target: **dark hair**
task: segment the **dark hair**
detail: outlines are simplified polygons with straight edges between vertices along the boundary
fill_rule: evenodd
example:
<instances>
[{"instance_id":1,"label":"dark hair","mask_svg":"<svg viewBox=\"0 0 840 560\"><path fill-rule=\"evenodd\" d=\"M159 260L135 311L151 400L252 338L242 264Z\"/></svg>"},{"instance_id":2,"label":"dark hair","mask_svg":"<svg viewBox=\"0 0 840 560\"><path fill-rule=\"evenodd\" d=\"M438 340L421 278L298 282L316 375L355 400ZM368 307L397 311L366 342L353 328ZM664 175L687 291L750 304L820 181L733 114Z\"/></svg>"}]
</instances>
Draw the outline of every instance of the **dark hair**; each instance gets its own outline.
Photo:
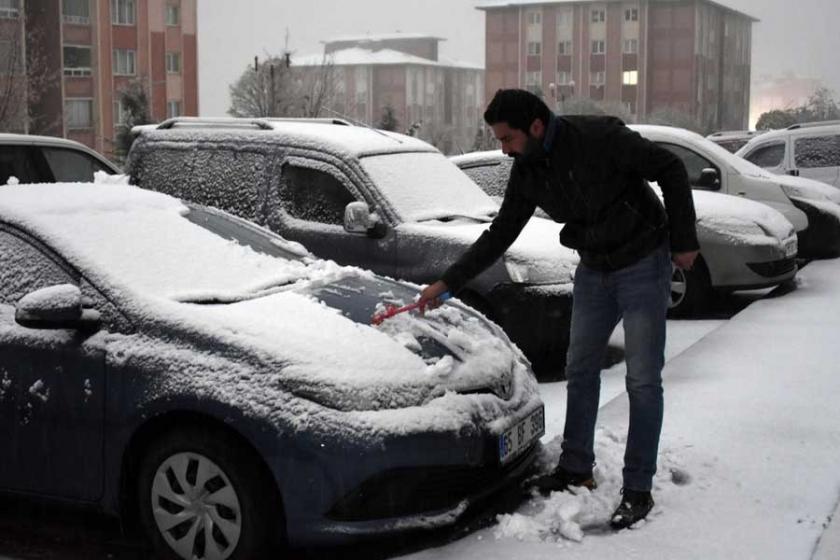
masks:
<instances>
[{"instance_id":1,"label":"dark hair","mask_svg":"<svg viewBox=\"0 0 840 560\"><path fill-rule=\"evenodd\" d=\"M484 113L484 119L488 125L494 125L503 122L507 123L512 129L528 132L532 123L536 119L540 119L544 125L548 125L551 116L551 112L547 105L538 97L529 91L518 89L499 89Z\"/></svg>"}]
</instances>

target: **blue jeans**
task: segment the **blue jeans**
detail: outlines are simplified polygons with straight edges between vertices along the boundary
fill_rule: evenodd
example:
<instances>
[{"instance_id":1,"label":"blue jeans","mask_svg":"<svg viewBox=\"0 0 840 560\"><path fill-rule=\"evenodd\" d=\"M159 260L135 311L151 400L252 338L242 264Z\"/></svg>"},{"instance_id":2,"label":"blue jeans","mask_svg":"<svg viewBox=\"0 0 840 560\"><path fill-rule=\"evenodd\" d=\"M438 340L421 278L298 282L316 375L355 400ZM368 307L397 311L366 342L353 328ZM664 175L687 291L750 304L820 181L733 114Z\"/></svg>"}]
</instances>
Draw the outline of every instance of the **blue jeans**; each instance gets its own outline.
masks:
<instances>
[{"instance_id":1,"label":"blue jeans","mask_svg":"<svg viewBox=\"0 0 840 560\"><path fill-rule=\"evenodd\" d=\"M613 272L600 272L580 264L575 272L570 344L567 357L567 408L560 466L573 473L591 472L595 460L593 448L595 427L599 401L601 368L608 341L616 325L623 317L625 334L626 384L630 405L629 430L624 458L623 481L625 488L641 491L650 491L655 470L663 415L663 394L661 373L664 363L664 351L666 332L666 316L670 295L671 263L668 245L664 244L634 264Z\"/></svg>"}]
</instances>

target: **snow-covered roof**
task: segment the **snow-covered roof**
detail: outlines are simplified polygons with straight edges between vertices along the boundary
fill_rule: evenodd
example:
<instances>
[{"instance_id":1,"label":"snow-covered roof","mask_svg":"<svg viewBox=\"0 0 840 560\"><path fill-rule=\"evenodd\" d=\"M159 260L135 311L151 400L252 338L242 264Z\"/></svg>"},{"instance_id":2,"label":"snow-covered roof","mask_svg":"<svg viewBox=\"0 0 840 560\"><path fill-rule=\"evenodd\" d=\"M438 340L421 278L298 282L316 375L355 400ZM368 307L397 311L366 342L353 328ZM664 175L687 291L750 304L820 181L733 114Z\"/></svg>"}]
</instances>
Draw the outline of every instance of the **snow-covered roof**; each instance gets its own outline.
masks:
<instances>
[{"instance_id":1,"label":"snow-covered roof","mask_svg":"<svg viewBox=\"0 0 840 560\"><path fill-rule=\"evenodd\" d=\"M369 41L373 42L380 41L407 40L421 40L426 39L440 41L444 41L447 39L435 35L419 33L404 33L396 32L396 33L353 35L334 37L328 40L321 42L325 44L341 42L358 42Z\"/></svg>"},{"instance_id":2,"label":"snow-covered roof","mask_svg":"<svg viewBox=\"0 0 840 560\"><path fill-rule=\"evenodd\" d=\"M222 141L235 138L238 143L246 141L253 144L293 144L297 146L311 145L313 149L330 153L360 157L372 154L411 152L437 152L436 148L417 138L392 132L377 130L362 126L347 126L312 122L290 121L266 119L256 119L268 126L269 130L242 128L255 119L241 119L242 126L235 126L233 121L228 128L201 123L199 119L164 130L155 129L140 131L143 137L163 142L168 138L176 138L180 141L189 140L200 142L204 140Z\"/></svg>"},{"instance_id":3,"label":"snow-covered roof","mask_svg":"<svg viewBox=\"0 0 840 560\"><path fill-rule=\"evenodd\" d=\"M438 60L433 60L387 48L374 50L362 47L351 47L334 51L326 55L322 54L315 54L296 57L293 61L295 67L306 66L320 66L326 62L338 66L381 65L417 65L461 68L483 70L482 66L474 63L462 62L450 58L442 57Z\"/></svg>"},{"instance_id":4,"label":"snow-covered roof","mask_svg":"<svg viewBox=\"0 0 840 560\"><path fill-rule=\"evenodd\" d=\"M578 4L593 3L616 2L622 2L625 0L526 0L480 0L475 7L480 10L485 10L523 6L535 6L559 4ZM754 22L761 21L756 18L733 8L712 0L703 0L709 4L714 5L727 11L738 14L749 19ZM654 2L664 0L653 0Z\"/></svg>"}]
</instances>

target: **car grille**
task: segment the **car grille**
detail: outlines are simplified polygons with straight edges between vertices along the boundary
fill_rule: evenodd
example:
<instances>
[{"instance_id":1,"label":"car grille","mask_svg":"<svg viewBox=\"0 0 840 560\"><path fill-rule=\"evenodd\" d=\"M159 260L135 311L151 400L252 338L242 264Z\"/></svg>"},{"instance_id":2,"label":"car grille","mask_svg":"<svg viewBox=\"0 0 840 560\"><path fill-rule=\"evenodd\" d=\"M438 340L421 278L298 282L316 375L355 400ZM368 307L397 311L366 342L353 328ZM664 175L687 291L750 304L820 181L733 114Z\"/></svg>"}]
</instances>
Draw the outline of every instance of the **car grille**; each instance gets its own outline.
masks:
<instances>
[{"instance_id":1,"label":"car grille","mask_svg":"<svg viewBox=\"0 0 840 560\"><path fill-rule=\"evenodd\" d=\"M518 458L505 466L481 467L461 467L439 466L408 468L397 468L386 471L367 480L336 503L327 516L338 521L362 521L407 516L456 508L465 498L478 497L504 483L506 478L521 473L536 458L536 444Z\"/></svg>"},{"instance_id":2,"label":"car grille","mask_svg":"<svg viewBox=\"0 0 840 560\"><path fill-rule=\"evenodd\" d=\"M761 276L769 278L783 275L795 270L796 265L794 257L786 259L762 263L748 263L749 268Z\"/></svg>"}]
</instances>

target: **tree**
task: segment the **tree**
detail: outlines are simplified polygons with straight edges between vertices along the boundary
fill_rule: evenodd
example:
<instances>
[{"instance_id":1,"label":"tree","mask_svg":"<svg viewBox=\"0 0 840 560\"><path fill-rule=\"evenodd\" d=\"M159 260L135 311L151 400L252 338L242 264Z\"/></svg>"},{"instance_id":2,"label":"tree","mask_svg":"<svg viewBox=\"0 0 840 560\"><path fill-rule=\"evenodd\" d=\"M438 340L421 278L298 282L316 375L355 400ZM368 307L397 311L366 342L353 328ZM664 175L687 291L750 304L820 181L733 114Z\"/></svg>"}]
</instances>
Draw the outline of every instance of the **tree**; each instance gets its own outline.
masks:
<instances>
[{"instance_id":1,"label":"tree","mask_svg":"<svg viewBox=\"0 0 840 560\"><path fill-rule=\"evenodd\" d=\"M245 70L236 83L230 86L231 106L227 113L235 117L294 117L317 118L333 105L338 91L338 83L335 77L335 68L331 61L325 56L321 64L314 66L293 67L290 55L287 53L282 56L270 56L261 63L256 62Z\"/></svg>"},{"instance_id":2,"label":"tree","mask_svg":"<svg viewBox=\"0 0 840 560\"><path fill-rule=\"evenodd\" d=\"M485 125L482 120L478 125L471 151L487 151L499 148L499 144L493 134L491 129Z\"/></svg>"},{"instance_id":3,"label":"tree","mask_svg":"<svg viewBox=\"0 0 840 560\"><path fill-rule=\"evenodd\" d=\"M762 114L759 118L756 124L756 130L764 130L783 129L797 123L797 117L793 110L787 110L773 110Z\"/></svg>"},{"instance_id":4,"label":"tree","mask_svg":"<svg viewBox=\"0 0 840 560\"><path fill-rule=\"evenodd\" d=\"M38 105L44 95L60 82L59 71L50 69L41 47L43 31L39 29L25 31L29 37L27 44L23 30L20 26L0 21L0 50L0 130L28 132L32 130L47 130L60 121L46 122L48 116L29 109Z\"/></svg>"},{"instance_id":5,"label":"tree","mask_svg":"<svg viewBox=\"0 0 840 560\"><path fill-rule=\"evenodd\" d=\"M805 116L810 120L801 122L809 122L840 119L840 108L833 96L834 92L824 87L820 87L811 95L805 107L808 114Z\"/></svg>"},{"instance_id":6,"label":"tree","mask_svg":"<svg viewBox=\"0 0 840 560\"><path fill-rule=\"evenodd\" d=\"M380 121L376 126L377 128L388 131L395 131L398 129L399 125L394 109L389 103L384 108Z\"/></svg>"},{"instance_id":7,"label":"tree","mask_svg":"<svg viewBox=\"0 0 840 560\"><path fill-rule=\"evenodd\" d=\"M132 127L139 125L148 124L152 122L148 92L145 79L141 78L132 81L123 89L117 93L124 111L123 120L124 124L119 128L116 139L114 154L117 159L121 161L125 160L134 138L131 132Z\"/></svg>"}]
</instances>

